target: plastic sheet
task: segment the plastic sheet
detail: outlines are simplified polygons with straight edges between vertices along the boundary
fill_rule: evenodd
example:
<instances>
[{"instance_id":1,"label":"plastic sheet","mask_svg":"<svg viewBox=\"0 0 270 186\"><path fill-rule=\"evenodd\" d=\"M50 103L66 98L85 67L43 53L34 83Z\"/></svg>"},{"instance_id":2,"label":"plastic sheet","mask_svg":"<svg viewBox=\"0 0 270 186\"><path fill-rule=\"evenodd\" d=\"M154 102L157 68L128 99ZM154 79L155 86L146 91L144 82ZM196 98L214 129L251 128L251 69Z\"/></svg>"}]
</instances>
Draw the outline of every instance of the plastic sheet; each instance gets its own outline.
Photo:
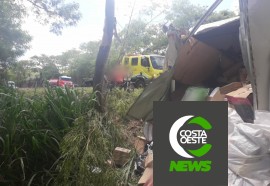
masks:
<instances>
[{"instance_id":1,"label":"plastic sheet","mask_svg":"<svg viewBox=\"0 0 270 186\"><path fill-rule=\"evenodd\" d=\"M229 120L228 153L228 165L229 169L228 173L229 185L232 186L270 186L270 112L256 111L256 119L254 124L248 123L244 123L239 116L235 111L229 110Z\"/></svg>"}]
</instances>

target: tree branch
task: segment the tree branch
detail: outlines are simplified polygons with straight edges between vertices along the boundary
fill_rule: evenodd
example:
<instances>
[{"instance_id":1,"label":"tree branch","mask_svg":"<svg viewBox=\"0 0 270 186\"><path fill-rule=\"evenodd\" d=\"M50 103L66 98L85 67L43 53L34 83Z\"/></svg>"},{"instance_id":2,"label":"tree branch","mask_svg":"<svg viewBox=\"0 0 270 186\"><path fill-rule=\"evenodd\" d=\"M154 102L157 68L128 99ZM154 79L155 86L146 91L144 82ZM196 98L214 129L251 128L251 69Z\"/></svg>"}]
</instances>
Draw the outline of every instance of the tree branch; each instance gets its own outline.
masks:
<instances>
[{"instance_id":1,"label":"tree branch","mask_svg":"<svg viewBox=\"0 0 270 186\"><path fill-rule=\"evenodd\" d=\"M45 8L47 6L44 4L42 5L45 5L45 7L40 6L34 2L30 0L25 0L27 1L33 5L34 6L45 11L45 12L55 15L59 16L58 15L56 12L48 10L49 9Z\"/></svg>"}]
</instances>

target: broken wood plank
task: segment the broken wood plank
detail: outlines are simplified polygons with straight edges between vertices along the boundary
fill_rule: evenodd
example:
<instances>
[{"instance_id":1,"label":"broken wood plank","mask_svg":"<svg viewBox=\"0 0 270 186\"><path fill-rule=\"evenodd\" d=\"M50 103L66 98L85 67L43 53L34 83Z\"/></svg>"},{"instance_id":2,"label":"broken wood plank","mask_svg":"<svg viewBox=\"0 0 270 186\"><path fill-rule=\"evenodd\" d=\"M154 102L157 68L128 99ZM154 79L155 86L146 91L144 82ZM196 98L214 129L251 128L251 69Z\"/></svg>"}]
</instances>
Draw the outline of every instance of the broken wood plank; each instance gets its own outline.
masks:
<instances>
[{"instance_id":1,"label":"broken wood plank","mask_svg":"<svg viewBox=\"0 0 270 186\"><path fill-rule=\"evenodd\" d=\"M142 154L144 151L145 146L147 142L146 138L141 136L137 136L134 143L135 149L138 154Z\"/></svg>"},{"instance_id":2,"label":"broken wood plank","mask_svg":"<svg viewBox=\"0 0 270 186\"><path fill-rule=\"evenodd\" d=\"M130 157L130 154L131 150L125 148L117 147L116 147L113 153L113 163L117 166L121 167L127 163Z\"/></svg>"}]
</instances>

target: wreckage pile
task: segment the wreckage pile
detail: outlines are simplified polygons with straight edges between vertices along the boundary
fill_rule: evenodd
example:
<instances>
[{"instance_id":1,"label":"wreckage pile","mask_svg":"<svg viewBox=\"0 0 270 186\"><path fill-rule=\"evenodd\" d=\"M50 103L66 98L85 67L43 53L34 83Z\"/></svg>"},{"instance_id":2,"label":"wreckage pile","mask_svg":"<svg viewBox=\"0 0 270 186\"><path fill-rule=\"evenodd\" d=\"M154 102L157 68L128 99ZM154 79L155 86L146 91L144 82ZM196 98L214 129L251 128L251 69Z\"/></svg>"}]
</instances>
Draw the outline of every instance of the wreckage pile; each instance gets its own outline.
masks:
<instances>
[{"instance_id":1,"label":"wreckage pile","mask_svg":"<svg viewBox=\"0 0 270 186\"><path fill-rule=\"evenodd\" d=\"M128 115L131 118L145 121L144 132L147 140L152 142L153 114L153 101L228 101L229 119L229 181L230 185L266 185L270 184L270 157L269 153L270 145L270 129L268 125L270 118L270 114L267 112L254 111L257 107L257 97L253 95L254 81L254 77L250 75L251 71L245 61L248 57L243 51L239 39L240 18L236 17L207 25L202 25L195 35L187 40L175 29L168 32L169 44L166 55L165 72L148 86L129 110ZM153 175L151 163L148 158L145 175L141 178L140 183L144 184L147 180L151 180ZM255 93L258 93L255 86Z\"/></svg>"},{"instance_id":2,"label":"wreckage pile","mask_svg":"<svg viewBox=\"0 0 270 186\"><path fill-rule=\"evenodd\" d=\"M246 84L247 80L243 82L234 82L224 86L215 88L211 93L208 88L196 87L191 87L187 88L181 100L190 101L198 100L203 101L228 101L229 119L228 129L229 133L228 140L228 154L229 162L228 177L229 185L233 186L246 185L244 186L261 185L266 185L270 184L270 177L269 173L270 169L270 157L269 153L270 143L270 128L268 124L269 123L270 113L264 112L256 111L256 120L253 107L253 96L252 89L250 84ZM153 178L153 152L139 150L138 153L142 157L140 170L145 172L138 183L142 185ZM145 140L141 145L149 144L150 141ZM174 100L177 100L176 95L171 94ZM145 130L149 133L148 129Z\"/></svg>"}]
</instances>

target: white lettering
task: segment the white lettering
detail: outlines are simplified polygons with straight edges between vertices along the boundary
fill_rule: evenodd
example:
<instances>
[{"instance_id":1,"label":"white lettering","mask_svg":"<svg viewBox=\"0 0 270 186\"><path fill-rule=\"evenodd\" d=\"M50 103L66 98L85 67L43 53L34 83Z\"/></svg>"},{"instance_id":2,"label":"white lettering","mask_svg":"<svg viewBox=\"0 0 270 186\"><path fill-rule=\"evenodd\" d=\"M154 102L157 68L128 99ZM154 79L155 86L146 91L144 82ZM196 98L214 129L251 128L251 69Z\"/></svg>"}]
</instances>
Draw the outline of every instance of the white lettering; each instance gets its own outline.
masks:
<instances>
[{"instance_id":1,"label":"white lettering","mask_svg":"<svg viewBox=\"0 0 270 186\"><path fill-rule=\"evenodd\" d=\"M180 136L180 142L183 144L206 144L207 142L206 143L207 138L207 134L206 134L205 130L182 130L179 132Z\"/></svg>"}]
</instances>

